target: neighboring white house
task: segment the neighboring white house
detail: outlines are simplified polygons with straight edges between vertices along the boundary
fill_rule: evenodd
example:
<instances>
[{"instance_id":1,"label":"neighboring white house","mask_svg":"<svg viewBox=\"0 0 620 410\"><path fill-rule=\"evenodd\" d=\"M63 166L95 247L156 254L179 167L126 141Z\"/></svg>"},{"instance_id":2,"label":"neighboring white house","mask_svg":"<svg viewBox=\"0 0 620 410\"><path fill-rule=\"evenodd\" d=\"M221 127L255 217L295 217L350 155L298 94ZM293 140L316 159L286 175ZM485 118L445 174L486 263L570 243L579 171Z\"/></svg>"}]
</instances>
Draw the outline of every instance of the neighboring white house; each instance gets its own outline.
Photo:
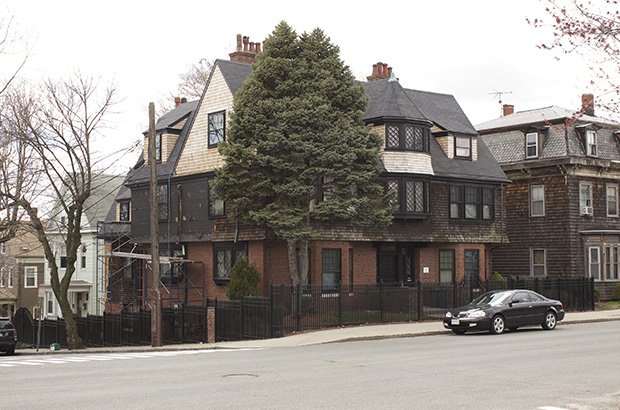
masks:
<instances>
[{"instance_id":1,"label":"neighboring white house","mask_svg":"<svg viewBox=\"0 0 620 410\"><path fill-rule=\"evenodd\" d=\"M93 178L91 195L85 203L81 224L82 244L78 250L75 271L70 282L68 297L74 313L78 316L83 317L87 315L102 315L106 300L98 300L98 296L105 296L105 279L98 277L97 268L97 221L103 221L111 206L119 187L123 184L124 176L100 174ZM59 276L61 280L65 273L66 259L65 239L66 235L66 214L58 203L54 208L48 226L47 234L59 268ZM43 308L45 317L62 317L60 307L50 285L51 279L49 264L46 259L43 291L45 296Z\"/></svg>"}]
</instances>

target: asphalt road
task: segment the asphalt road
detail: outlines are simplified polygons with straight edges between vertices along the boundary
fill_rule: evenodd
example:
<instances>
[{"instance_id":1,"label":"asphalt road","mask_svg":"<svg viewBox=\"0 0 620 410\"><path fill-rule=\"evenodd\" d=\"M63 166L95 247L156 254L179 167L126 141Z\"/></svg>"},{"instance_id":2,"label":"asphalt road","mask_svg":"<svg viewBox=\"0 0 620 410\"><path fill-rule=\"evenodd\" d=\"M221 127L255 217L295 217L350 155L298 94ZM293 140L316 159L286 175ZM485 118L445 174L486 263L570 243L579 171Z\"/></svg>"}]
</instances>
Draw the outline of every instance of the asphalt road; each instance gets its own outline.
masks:
<instances>
[{"instance_id":1,"label":"asphalt road","mask_svg":"<svg viewBox=\"0 0 620 410\"><path fill-rule=\"evenodd\" d=\"M303 347L253 350L217 350L121 354L59 354L39 356L0 357L1 392L0 405L1 409L186 409L190 408L227 409L245 408L258 409L307 408L318 409L396 409L620 409L620 321L561 326L552 332L535 329L525 329L497 336L482 334L455 336L450 334L431 336L329 344Z\"/></svg>"}]
</instances>

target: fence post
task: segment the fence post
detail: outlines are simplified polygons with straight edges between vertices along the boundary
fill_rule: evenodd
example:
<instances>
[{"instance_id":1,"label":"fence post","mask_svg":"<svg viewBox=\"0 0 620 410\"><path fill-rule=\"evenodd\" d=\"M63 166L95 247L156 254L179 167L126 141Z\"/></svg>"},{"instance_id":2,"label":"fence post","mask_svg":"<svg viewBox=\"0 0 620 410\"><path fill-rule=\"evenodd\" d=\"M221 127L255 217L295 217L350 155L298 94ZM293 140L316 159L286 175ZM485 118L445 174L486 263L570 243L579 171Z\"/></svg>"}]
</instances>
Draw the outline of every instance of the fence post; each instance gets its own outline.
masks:
<instances>
[{"instance_id":1,"label":"fence post","mask_svg":"<svg viewBox=\"0 0 620 410\"><path fill-rule=\"evenodd\" d=\"M244 319L244 296L241 296L240 303L240 317L241 315L240 322L240 339L238 340L243 340Z\"/></svg>"},{"instance_id":2,"label":"fence post","mask_svg":"<svg viewBox=\"0 0 620 410\"><path fill-rule=\"evenodd\" d=\"M384 295L383 282L381 282L379 283L380 293L380 317L382 323L384 320Z\"/></svg>"},{"instance_id":3,"label":"fence post","mask_svg":"<svg viewBox=\"0 0 620 410\"><path fill-rule=\"evenodd\" d=\"M341 325L342 325L342 285L340 282L338 285L339 290L338 297L338 324Z\"/></svg>"},{"instance_id":4,"label":"fence post","mask_svg":"<svg viewBox=\"0 0 620 410\"><path fill-rule=\"evenodd\" d=\"M301 330L301 305L300 284L297 284L292 288L294 293L293 297L294 302L294 306L296 321L296 330L299 331Z\"/></svg>"},{"instance_id":5,"label":"fence post","mask_svg":"<svg viewBox=\"0 0 620 410\"><path fill-rule=\"evenodd\" d=\"M417 286L418 300L417 307L418 311L417 314L418 320L422 320L423 318L423 301L422 282L418 279Z\"/></svg>"},{"instance_id":6,"label":"fence post","mask_svg":"<svg viewBox=\"0 0 620 410\"><path fill-rule=\"evenodd\" d=\"M594 286L594 279L592 276L589 281L589 286L590 302L590 306L591 310L595 310L595 300L594 295L595 297Z\"/></svg>"},{"instance_id":7,"label":"fence post","mask_svg":"<svg viewBox=\"0 0 620 410\"><path fill-rule=\"evenodd\" d=\"M454 307L458 306L457 303L457 292L458 290L456 278L453 282L453 294L452 307Z\"/></svg>"},{"instance_id":8,"label":"fence post","mask_svg":"<svg viewBox=\"0 0 620 410\"><path fill-rule=\"evenodd\" d=\"M273 338L274 311L273 292L273 287L272 283L269 283L269 338Z\"/></svg>"}]
</instances>

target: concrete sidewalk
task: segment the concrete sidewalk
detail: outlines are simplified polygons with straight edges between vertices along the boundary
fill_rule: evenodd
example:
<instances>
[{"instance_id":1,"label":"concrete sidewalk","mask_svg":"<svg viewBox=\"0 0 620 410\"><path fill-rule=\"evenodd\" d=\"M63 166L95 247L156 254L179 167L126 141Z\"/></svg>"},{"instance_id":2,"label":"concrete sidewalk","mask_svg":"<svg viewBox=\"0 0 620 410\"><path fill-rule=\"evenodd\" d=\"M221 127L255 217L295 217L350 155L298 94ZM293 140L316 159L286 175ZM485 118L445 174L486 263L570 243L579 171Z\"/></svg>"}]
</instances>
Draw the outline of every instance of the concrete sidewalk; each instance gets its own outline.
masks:
<instances>
[{"instance_id":1,"label":"concrete sidewalk","mask_svg":"<svg viewBox=\"0 0 620 410\"><path fill-rule=\"evenodd\" d=\"M64 349L57 352L42 347L37 353L34 349L22 349L17 351L18 355L67 353L86 354L109 352L140 352L209 349L262 348L305 346L328 343L362 340L371 340L400 337L410 337L448 333L441 321L423 321L417 322L391 324L342 327L295 334L280 338L231 342L221 342L209 344L200 343L171 345L155 348L147 346L96 347L72 351ZM568 312L565 318L559 325L570 325L583 323L620 320L620 310L606 310L602 311Z\"/></svg>"}]
</instances>

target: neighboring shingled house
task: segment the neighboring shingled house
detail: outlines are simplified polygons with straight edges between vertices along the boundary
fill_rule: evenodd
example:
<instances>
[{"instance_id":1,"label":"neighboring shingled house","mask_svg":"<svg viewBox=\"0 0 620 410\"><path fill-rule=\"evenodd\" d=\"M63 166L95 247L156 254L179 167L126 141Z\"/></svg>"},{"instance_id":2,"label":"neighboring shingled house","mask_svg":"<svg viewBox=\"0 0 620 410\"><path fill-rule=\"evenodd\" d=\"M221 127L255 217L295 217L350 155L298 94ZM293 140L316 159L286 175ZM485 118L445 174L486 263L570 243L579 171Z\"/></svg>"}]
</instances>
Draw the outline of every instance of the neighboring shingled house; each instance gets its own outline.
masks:
<instances>
[{"instance_id":1,"label":"neighboring shingled house","mask_svg":"<svg viewBox=\"0 0 620 410\"><path fill-rule=\"evenodd\" d=\"M555 106L513 113L514 109L511 105L504 105L504 116L475 127L512 182L506 189L506 221L509 244L493 251L493 269L507 275L534 276L578 276L593 277L602 296L609 295L619 280L620 219L618 203L620 170L619 124L594 115L594 100L592 94L583 94L580 112Z\"/></svg>"},{"instance_id":2,"label":"neighboring shingled house","mask_svg":"<svg viewBox=\"0 0 620 410\"><path fill-rule=\"evenodd\" d=\"M99 251L97 239L97 225L99 221L103 221L109 211L115 195L124 181L124 176L101 174L95 174L92 178L92 193L85 203L81 223L82 244L78 250L75 270L69 286L68 297L74 313L78 316L85 316L89 314L102 314L104 306L101 302L102 297L105 293L105 277L103 269L98 270L97 257ZM66 250L64 240L66 233L66 215L58 202L51 212L52 217L49 222L46 230L50 244L55 255L60 278L64 276L66 265ZM43 311L45 317L56 317L61 316L60 308L50 285L50 270L46 259L45 263L43 291L45 293Z\"/></svg>"},{"instance_id":3,"label":"neighboring shingled house","mask_svg":"<svg viewBox=\"0 0 620 410\"><path fill-rule=\"evenodd\" d=\"M394 223L388 228L360 228L347 225L317 226L318 236L310 243L310 283L327 285L340 284L347 286L355 284L435 282L451 283L468 278L478 280L490 275L490 248L504 242L502 187L508 180L453 96L407 89L394 78L386 64L375 64L371 77L362 84L370 100L364 118L374 131L385 139L382 155L384 170L380 177L385 188L397 192ZM231 61L216 60L202 97L184 125L168 155L163 154L158 170L161 252L165 256L183 258L182 269L169 271L164 298L175 299L172 283L192 282L189 298L224 297L231 267L239 256L246 255L262 274L261 284L266 292L268 284L290 283L286 244L262 228L228 222L226 205L209 190L209 184L223 160L217 149L218 143L226 139L227 120L233 105L233 97L250 74L252 57L260 51L260 44L241 49L240 38L237 51L231 54ZM124 183L131 189L131 220L130 241L146 252L150 241L147 161L132 173ZM175 297L180 301L187 301L188 290L181 287Z\"/></svg>"},{"instance_id":4,"label":"neighboring shingled house","mask_svg":"<svg viewBox=\"0 0 620 410\"><path fill-rule=\"evenodd\" d=\"M42 246L34 232L24 223L19 226L15 237L7 242L0 244L0 316L12 316L20 308L27 308L34 317L38 317L40 306L38 291L39 286L43 283L44 261Z\"/></svg>"}]
</instances>

